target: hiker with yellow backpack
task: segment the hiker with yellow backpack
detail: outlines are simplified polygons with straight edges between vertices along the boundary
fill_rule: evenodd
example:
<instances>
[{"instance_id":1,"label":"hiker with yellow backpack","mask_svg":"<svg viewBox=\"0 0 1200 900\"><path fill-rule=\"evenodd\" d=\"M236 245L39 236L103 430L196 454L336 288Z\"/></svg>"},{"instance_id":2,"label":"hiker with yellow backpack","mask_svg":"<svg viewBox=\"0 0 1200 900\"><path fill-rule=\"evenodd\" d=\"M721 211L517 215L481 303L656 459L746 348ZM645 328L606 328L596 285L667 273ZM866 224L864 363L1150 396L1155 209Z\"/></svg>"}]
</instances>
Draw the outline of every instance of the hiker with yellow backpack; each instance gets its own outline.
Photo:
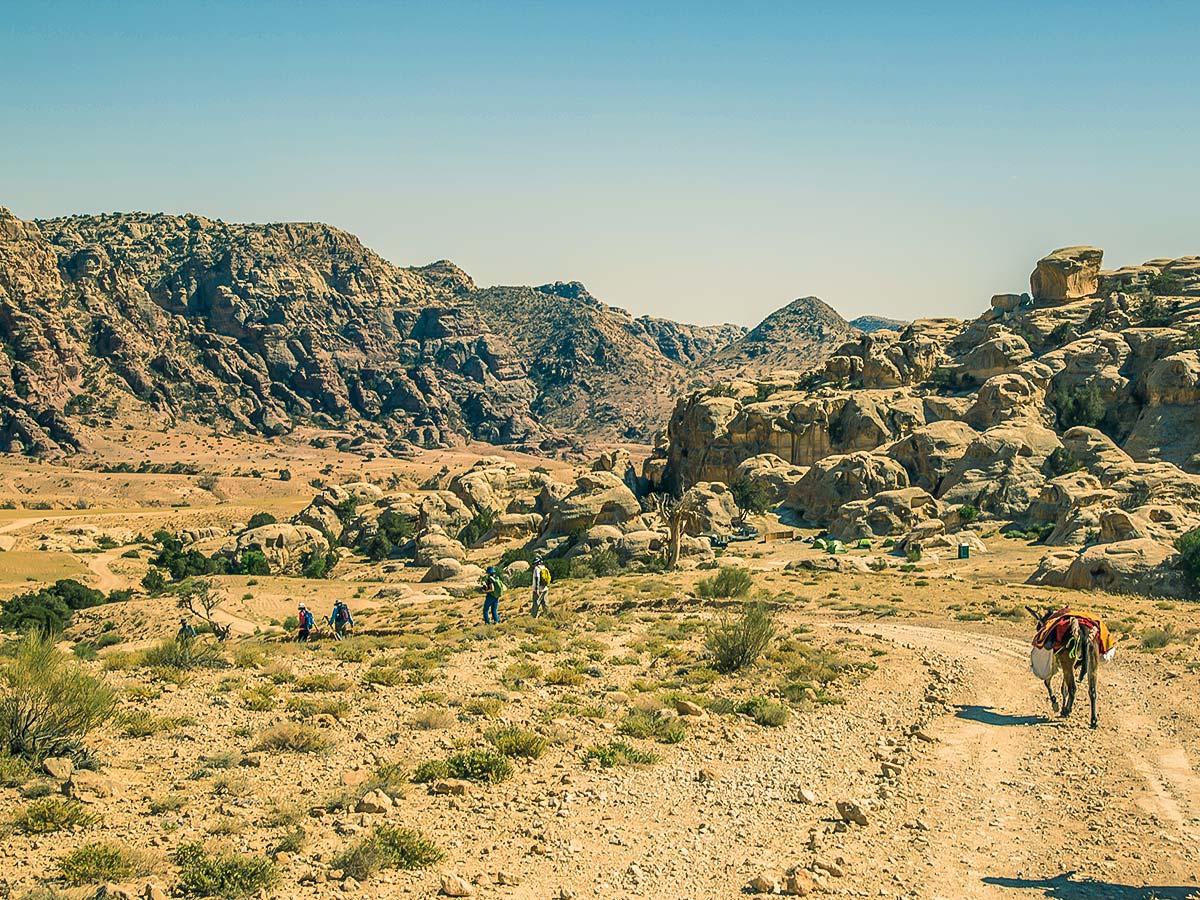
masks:
<instances>
[{"instance_id":1,"label":"hiker with yellow backpack","mask_svg":"<svg viewBox=\"0 0 1200 900\"><path fill-rule=\"evenodd\" d=\"M547 601L548 589L552 579L549 569L545 564L544 558L540 554L535 556L532 571L532 597L531 616L536 617L543 613L549 614L549 609Z\"/></svg>"}]
</instances>

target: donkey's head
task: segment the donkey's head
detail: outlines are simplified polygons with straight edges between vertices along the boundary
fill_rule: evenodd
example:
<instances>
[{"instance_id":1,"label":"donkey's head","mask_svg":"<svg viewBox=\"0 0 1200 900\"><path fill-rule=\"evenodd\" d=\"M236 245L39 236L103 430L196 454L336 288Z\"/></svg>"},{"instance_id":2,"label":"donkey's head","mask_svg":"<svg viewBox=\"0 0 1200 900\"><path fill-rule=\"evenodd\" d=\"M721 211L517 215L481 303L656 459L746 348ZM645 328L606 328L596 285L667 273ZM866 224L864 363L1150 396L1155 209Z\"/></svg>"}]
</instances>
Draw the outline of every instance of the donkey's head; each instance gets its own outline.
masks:
<instances>
[{"instance_id":1,"label":"donkey's head","mask_svg":"<svg viewBox=\"0 0 1200 900\"><path fill-rule=\"evenodd\" d=\"M1055 611L1053 608L1048 608L1043 612L1039 612L1031 607L1028 606L1024 607L1037 622L1039 628L1045 625L1047 621L1051 618Z\"/></svg>"}]
</instances>

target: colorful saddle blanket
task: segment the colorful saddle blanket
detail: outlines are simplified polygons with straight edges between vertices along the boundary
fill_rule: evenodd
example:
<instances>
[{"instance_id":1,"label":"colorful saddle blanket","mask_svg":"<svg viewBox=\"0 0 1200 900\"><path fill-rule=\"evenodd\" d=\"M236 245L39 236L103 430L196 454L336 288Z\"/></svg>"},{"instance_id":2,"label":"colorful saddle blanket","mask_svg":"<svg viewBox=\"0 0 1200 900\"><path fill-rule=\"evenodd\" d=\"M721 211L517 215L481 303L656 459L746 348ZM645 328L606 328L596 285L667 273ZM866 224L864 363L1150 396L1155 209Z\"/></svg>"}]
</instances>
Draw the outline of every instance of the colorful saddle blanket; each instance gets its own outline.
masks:
<instances>
[{"instance_id":1,"label":"colorful saddle blanket","mask_svg":"<svg viewBox=\"0 0 1200 900\"><path fill-rule=\"evenodd\" d=\"M1061 646L1070 639L1072 619L1078 619L1083 626L1099 634L1099 649L1102 656L1108 657L1113 649L1115 642L1106 626L1100 617L1087 611L1064 607L1054 613L1038 631L1033 640L1033 644L1036 648L1053 650Z\"/></svg>"}]
</instances>

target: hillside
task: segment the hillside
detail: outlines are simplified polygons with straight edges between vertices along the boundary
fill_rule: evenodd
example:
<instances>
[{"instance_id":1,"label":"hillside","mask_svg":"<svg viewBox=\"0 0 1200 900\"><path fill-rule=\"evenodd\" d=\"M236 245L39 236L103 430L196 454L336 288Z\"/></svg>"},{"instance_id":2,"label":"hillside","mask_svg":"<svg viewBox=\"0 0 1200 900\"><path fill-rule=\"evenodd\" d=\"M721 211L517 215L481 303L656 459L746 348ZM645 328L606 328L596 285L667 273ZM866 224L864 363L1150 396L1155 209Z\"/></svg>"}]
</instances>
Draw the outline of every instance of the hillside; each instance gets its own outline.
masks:
<instances>
[{"instance_id":1,"label":"hillside","mask_svg":"<svg viewBox=\"0 0 1200 900\"><path fill-rule=\"evenodd\" d=\"M762 322L739 339L714 353L705 365L708 372L724 377L754 377L781 370L803 371L821 364L834 348L856 333L856 329L830 306L818 298L809 296L797 299L765 318Z\"/></svg>"},{"instance_id":2,"label":"hillside","mask_svg":"<svg viewBox=\"0 0 1200 900\"><path fill-rule=\"evenodd\" d=\"M408 270L391 265L346 233L322 224L233 225L200 217L137 214L75 217L28 223L0 212L0 340L6 362L0 369L0 444L7 450L44 454L84 447L88 428L112 428L133 421L171 425L181 420L270 435L287 432L300 420L331 428L348 427L386 443L444 446L468 437L495 442L540 442L547 432L528 416L533 393L519 360L458 297L474 287L467 276L448 262Z\"/></svg>"},{"instance_id":3,"label":"hillside","mask_svg":"<svg viewBox=\"0 0 1200 900\"><path fill-rule=\"evenodd\" d=\"M1056 250L1036 264L1029 294L995 294L987 311L974 321L919 319L899 331L862 334L844 344L802 385L780 378L701 391L681 400L671 416L668 447L647 463L646 476L683 488L702 482L762 478L794 519L827 527L841 541L884 536L920 551L934 542L952 546L963 526L989 520L1051 547L1034 579L1038 584L1185 596L1192 590L1175 567L1175 540L1200 524L1200 259L1158 259L1113 271L1101 271L1102 251L1087 246Z\"/></svg>"},{"instance_id":4,"label":"hillside","mask_svg":"<svg viewBox=\"0 0 1200 900\"><path fill-rule=\"evenodd\" d=\"M736 326L696 327L649 317L635 318L623 310L606 305L592 297L581 284L573 282L530 287L495 287L472 292L466 300L518 353L538 394L532 408L535 419L548 425L586 435L645 439L664 423L676 397L687 387L692 367L745 332Z\"/></svg>"},{"instance_id":5,"label":"hillside","mask_svg":"<svg viewBox=\"0 0 1200 900\"><path fill-rule=\"evenodd\" d=\"M904 321L875 315L863 315L850 320L850 325L866 333L871 333L882 330L900 331L908 323Z\"/></svg>"}]
</instances>

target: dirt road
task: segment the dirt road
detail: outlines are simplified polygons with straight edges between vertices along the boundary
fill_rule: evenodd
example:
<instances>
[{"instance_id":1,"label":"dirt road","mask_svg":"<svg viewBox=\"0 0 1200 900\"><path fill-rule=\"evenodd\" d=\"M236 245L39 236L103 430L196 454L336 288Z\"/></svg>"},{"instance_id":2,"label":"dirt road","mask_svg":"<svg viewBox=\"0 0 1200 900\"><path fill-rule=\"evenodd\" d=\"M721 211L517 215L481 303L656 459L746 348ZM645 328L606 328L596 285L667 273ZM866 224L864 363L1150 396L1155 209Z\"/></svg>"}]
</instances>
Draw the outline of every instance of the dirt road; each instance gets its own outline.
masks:
<instances>
[{"instance_id":1,"label":"dirt road","mask_svg":"<svg viewBox=\"0 0 1200 900\"><path fill-rule=\"evenodd\" d=\"M854 849L883 888L890 878L893 892L914 897L951 898L1049 897L1118 900L1183 900L1199 890L1200 780L1192 766L1197 749L1195 732L1181 734L1169 699L1159 695L1130 649L1103 668L1100 681L1100 729L1088 730L1085 697L1070 720L1053 719L1041 685L1028 671L1027 647L1020 642L938 628L877 624L862 629L962 664L966 677L954 692L955 711L930 727L938 741L932 753L907 773L903 795L892 803L891 819L901 827L861 829Z\"/></svg>"}]
</instances>

